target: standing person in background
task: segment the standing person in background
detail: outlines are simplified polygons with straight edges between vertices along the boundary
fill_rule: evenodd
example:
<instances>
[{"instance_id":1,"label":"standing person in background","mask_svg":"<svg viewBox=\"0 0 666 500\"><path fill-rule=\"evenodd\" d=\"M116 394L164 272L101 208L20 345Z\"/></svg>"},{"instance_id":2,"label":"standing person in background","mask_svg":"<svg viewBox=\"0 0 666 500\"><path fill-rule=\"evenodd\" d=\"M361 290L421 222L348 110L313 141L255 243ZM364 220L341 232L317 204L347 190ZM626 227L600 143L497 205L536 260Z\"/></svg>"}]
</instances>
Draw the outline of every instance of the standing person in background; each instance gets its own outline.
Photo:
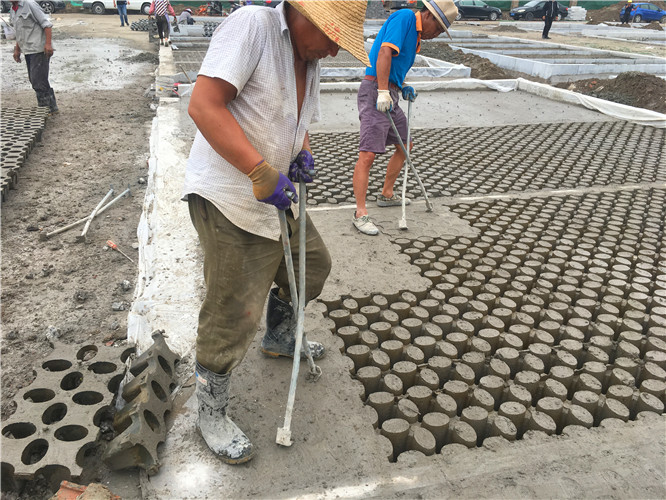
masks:
<instances>
[{"instance_id":1,"label":"standing person in background","mask_svg":"<svg viewBox=\"0 0 666 500\"><path fill-rule=\"evenodd\" d=\"M10 22L16 33L16 43L14 49L13 58L17 63L21 63L21 53L24 53L28 72L29 80L37 96L38 106L43 107L49 107L51 113L57 113L58 109L54 92L49 82L49 69L50 59L54 52L52 45L52 23L35 0L12 0L10 12Z\"/></svg>"},{"instance_id":2,"label":"standing person in background","mask_svg":"<svg viewBox=\"0 0 666 500\"><path fill-rule=\"evenodd\" d=\"M169 14L175 17L175 12L170 4L169 0L152 0L149 11L149 19L154 13L156 20L158 33L160 40L160 44L165 46L169 44L169 29L170 19L167 14Z\"/></svg>"},{"instance_id":3,"label":"standing person in background","mask_svg":"<svg viewBox=\"0 0 666 500\"><path fill-rule=\"evenodd\" d=\"M624 12L621 19L621 24L629 24L631 20L631 13L634 7L632 1L633 0L627 0L627 2L624 7Z\"/></svg>"},{"instance_id":4,"label":"standing person in background","mask_svg":"<svg viewBox=\"0 0 666 500\"><path fill-rule=\"evenodd\" d=\"M395 145L395 151L389 160L382 192L376 200L379 207L400 206L403 198L393 192L395 182L406 160L399 143L407 141L407 121L404 113L398 106L399 93L406 100L414 101L417 96L413 87L404 85L404 80L415 59L416 53L420 51L420 41L432 39L445 32L457 16L458 10L452 0L424 0L424 7L416 13L408 9L399 10L390 16L379 31L369 55L371 67L366 69L366 75L360 86L357 99L360 123L359 157L354 169L353 186L357 207L351 221L358 231L367 235L377 235L380 231L370 219L366 206L366 198L369 181L369 173L377 154L384 154L388 145ZM396 137L386 114L387 110L391 112L391 116L401 137Z\"/></svg>"},{"instance_id":5,"label":"standing person in background","mask_svg":"<svg viewBox=\"0 0 666 500\"><path fill-rule=\"evenodd\" d=\"M543 39L551 39L548 35L554 19L556 19L558 15L559 11L559 7L557 1L553 0L549 0L545 2L544 10L544 14L543 19L545 24L543 29L542 36Z\"/></svg>"},{"instance_id":6,"label":"standing person in background","mask_svg":"<svg viewBox=\"0 0 666 500\"><path fill-rule=\"evenodd\" d=\"M129 23L127 15L127 7L129 4L129 0L114 0L113 4L115 8L117 8L118 13L120 17L121 25L119 26L124 27L126 24L129 28Z\"/></svg>"}]
</instances>

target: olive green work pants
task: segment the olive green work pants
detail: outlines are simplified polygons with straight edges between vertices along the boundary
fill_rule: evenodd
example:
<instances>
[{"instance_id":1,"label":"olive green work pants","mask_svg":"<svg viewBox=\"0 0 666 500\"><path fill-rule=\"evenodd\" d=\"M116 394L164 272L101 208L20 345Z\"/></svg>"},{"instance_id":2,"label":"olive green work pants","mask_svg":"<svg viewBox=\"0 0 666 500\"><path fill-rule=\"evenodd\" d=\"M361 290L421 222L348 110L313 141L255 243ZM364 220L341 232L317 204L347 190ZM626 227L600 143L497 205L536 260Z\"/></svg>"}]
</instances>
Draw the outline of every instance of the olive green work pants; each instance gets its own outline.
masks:
<instances>
[{"instance_id":1,"label":"olive green work pants","mask_svg":"<svg viewBox=\"0 0 666 500\"><path fill-rule=\"evenodd\" d=\"M209 200L191 193L188 197L190 216L198 235L204 254L204 278L206 286L206 295L200 310L196 346L196 355L198 362L211 371L221 374L230 372L241 362L257 331L266 298L274 281L289 297L289 285L282 240L275 241L245 231L232 224ZM306 297L309 302L320 294L331 268L331 258L326 246L311 220L307 215L306 236ZM298 221L294 220L292 212L287 210L287 220L290 231L290 240L297 284L300 230ZM274 222L279 225L277 209Z\"/></svg>"}]
</instances>

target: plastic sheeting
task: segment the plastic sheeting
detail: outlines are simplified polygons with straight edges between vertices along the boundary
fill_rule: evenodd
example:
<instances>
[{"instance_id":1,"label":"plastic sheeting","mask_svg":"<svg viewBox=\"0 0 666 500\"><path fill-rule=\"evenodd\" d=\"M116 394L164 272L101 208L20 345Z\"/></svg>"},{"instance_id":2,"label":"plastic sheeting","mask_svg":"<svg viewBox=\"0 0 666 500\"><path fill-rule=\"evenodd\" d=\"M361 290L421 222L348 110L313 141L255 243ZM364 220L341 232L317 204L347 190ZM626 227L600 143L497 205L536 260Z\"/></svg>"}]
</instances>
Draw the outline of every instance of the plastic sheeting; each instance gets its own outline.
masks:
<instances>
[{"instance_id":1,"label":"plastic sheeting","mask_svg":"<svg viewBox=\"0 0 666 500\"><path fill-rule=\"evenodd\" d=\"M555 88L549 85L518 78L517 81L519 90L525 91L533 94L568 103L581 105L589 109L595 110L615 118L658 128L666 128L666 115L649 110L629 106L578 93L564 89Z\"/></svg>"}]
</instances>

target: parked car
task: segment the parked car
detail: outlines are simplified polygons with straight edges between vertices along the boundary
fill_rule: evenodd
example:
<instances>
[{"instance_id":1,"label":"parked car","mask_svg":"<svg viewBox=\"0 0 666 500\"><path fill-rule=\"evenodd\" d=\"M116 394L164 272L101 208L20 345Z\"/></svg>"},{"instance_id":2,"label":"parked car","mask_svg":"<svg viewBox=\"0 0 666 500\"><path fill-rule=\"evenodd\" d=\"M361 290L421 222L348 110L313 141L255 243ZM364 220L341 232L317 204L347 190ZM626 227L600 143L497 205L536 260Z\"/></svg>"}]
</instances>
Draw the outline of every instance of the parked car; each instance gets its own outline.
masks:
<instances>
[{"instance_id":1,"label":"parked car","mask_svg":"<svg viewBox=\"0 0 666 500\"><path fill-rule=\"evenodd\" d=\"M83 8L91 11L91 13L99 15L103 14L108 10L117 11L113 0L83 0L82 5ZM130 0L126 10L129 12L139 12L145 15L148 15L151 1L139 0Z\"/></svg>"},{"instance_id":2,"label":"parked car","mask_svg":"<svg viewBox=\"0 0 666 500\"><path fill-rule=\"evenodd\" d=\"M523 19L529 21L536 19L541 20L545 13L545 6L546 2L543 0L532 0L524 5L510 10L510 17L515 20ZM568 13L568 9L558 2L558 7L559 13L555 20L561 20L567 17Z\"/></svg>"},{"instance_id":3,"label":"parked car","mask_svg":"<svg viewBox=\"0 0 666 500\"><path fill-rule=\"evenodd\" d=\"M634 22L639 23L643 21L649 22L654 21L658 21L663 24L666 23L666 10L663 10L654 4L650 3L635 3L631 15L631 20ZM621 21L626 9L623 8L620 13L620 21Z\"/></svg>"},{"instance_id":4,"label":"parked car","mask_svg":"<svg viewBox=\"0 0 666 500\"><path fill-rule=\"evenodd\" d=\"M44 12L48 14L64 10L66 6L64 1L60 0L38 0L38 3L41 7ZM3 14L10 11L11 5L11 1L7 0L1 0L1 10Z\"/></svg>"},{"instance_id":5,"label":"parked car","mask_svg":"<svg viewBox=\"0 0 666 500\"><path fill-rule=\"evenodd\" d=\"M416 9L417 7L417 0L382 0L382 4L385 9L390 10L397 10L405 8L409 8Z\"/></svg>"},{"instance_id":6,"label":"parked car","mask_svg":"<svg viewBox=\"0 0 666 500\"><path fill-rule=\"evenodd\" d=\"M455 20L475 18L473 19L487 19L494 21L501 17L501 11L499 8L490 6L480 0L459 0L454 2L458 10L458 15Z\"/></svg>"}]
</instances>

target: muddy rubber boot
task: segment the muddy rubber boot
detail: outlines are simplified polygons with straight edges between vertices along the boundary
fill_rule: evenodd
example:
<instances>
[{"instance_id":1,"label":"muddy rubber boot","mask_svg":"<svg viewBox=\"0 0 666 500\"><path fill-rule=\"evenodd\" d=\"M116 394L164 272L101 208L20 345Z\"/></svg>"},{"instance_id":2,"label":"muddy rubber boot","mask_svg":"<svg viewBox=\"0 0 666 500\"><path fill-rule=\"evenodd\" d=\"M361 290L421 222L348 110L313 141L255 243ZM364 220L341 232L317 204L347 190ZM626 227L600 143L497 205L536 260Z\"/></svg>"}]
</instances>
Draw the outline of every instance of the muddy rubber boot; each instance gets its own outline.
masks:
<instances>
[{"instance_id":1,"label":"muddy rubber boot","mask_svg":"<svg viewBox=\"0 0 666 500\"><path fill-rule=\"evenodd\" d=\"M230 464L242 464L252 459L254 455L254 448L249 439L227 415L226 410L228 403L228 394L230 374L216 374L203 367L197 361L196 366L196 390L198 401L198 412L197 427L209 448L224 462Z\"/></svg>"},{"instance_id":2,"label":"muddy rubber boot","mask_svg":"<svg viewBox=\"0 0 666 500\"><path fill-rule=\"evenodd\" d=\"M292 306L278 297L279 288L275 288L270 291L267 309L266 322L266 333L263 338L261 344L261 349L264 354L270 357L286 356L292 358L294 353L296 328L297 321L294 314ZM325 348L320 342L308 341L309 346L314 360L321 359L325 354ZM301 348L301 358L306 359L305 352Z\"/></svg>"}]
</instances>

